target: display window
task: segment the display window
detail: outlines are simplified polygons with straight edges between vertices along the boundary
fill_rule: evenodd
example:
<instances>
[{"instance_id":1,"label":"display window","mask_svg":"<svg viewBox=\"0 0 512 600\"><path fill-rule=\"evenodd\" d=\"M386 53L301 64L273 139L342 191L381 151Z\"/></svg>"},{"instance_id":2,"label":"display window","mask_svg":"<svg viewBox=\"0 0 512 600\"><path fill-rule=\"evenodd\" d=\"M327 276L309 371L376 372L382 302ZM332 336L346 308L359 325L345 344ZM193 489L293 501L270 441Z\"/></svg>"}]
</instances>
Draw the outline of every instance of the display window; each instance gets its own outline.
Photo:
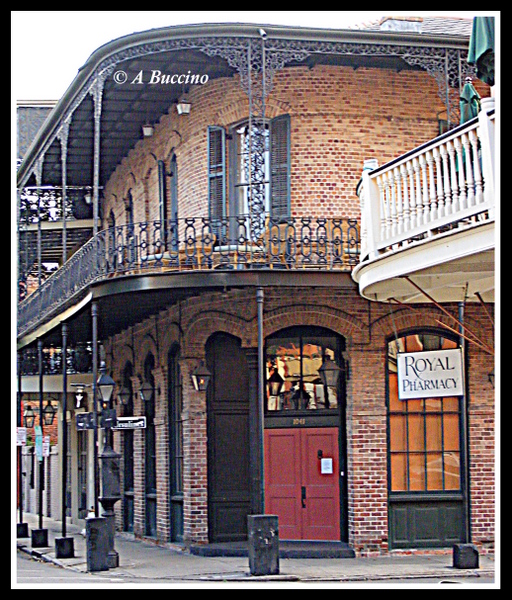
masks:
<instances>
[{"instance_id":1,"label":"display window","mask_svg":"<svg viewBox=\"0 0 512 600\"><path fill-rule=\"evenodd\" d=\"M398 392L397 361L396 357L399 352L415 352L459 348L456 341L437 334L427 333L418 333L396 338L388 343L388 429L390 476L390 492L417 492L452 491L461 490L461 452L460 437L461 397L430 397L400 400Z\"/></svg>"}]
</instances>

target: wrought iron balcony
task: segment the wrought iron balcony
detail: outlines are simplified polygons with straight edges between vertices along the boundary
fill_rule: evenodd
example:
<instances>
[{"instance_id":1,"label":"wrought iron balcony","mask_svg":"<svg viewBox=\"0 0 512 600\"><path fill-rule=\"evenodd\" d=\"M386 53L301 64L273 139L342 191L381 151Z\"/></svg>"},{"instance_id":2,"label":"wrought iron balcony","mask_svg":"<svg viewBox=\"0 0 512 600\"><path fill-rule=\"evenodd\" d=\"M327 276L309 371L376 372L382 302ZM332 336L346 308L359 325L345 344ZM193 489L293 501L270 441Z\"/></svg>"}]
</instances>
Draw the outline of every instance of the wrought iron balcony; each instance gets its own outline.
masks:
<instances>
[{"instance_id":1,"label":"wrought iron balcony","mask_svg":"<svg viewBox=\"0 0 512 600\"><path fill-rule=\"evenodd\" d=\"M83 373L92 373L92 343L90 342L76 343L74 347L67 349L67 357L66 361L68 374ZM46 375L61 375L63 370L63 358L62 347L58 346L43 347L42 354L42 361L43 373ZM39 371L38 360L38 349L29 347L22 350L19 368L23 376L38 375Z\"/></svg>"},{"instance_id":2,"label":"wrought iron balcony","mask_svg":"<svg viewBox=\"0 0 512 600\"><path fill-rule=\"evenodd\" d=\"M18 305L18 334L22 335L31 328L76 299L91 285L118 276L133 276L158 273L220 270L271 269L295 270L304 269L351 271L359 262L360 245L359 222L355 219L308 217L274 218L266 216L262 235L255 239L251 234L251 218L246 215L222 218L188 217L166 222L156 221L117 226L101 231L80 248L60 269L53 274L35 291Z\"/></svg>"}]
</instances>

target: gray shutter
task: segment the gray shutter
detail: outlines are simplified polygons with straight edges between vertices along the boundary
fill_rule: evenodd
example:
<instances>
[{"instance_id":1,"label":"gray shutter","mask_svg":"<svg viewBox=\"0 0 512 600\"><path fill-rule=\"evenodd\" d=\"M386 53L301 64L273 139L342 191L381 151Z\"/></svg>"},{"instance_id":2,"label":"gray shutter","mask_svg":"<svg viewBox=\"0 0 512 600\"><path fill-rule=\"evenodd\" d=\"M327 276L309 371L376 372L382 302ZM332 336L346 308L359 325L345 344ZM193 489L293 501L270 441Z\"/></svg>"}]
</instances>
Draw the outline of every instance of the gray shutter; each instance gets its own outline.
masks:
<instances>
[{"instance_id":1,"label":"gray shutter","mask_svg":"<svg viewBox=\"0 0 512 600\"><path fill-rule=\"evenodd\" d=\"M270 139L270 186L271 200L270 209L272 217L288 217L290 214L290 115L283 115L275 118L271 122Z\"/></svg>"},{"instance_id":2,"label":"gray shutter","mask_svg":"<svg viewBox=\"0 0 512 600\"><path fill-rule=\"evenodd\" d=\"M210 218L222 218L225 214L226 165L225 154L225 132L224 128L216 126L208 126L208 188L209 214Z\"/></svg>"}]
</instances>

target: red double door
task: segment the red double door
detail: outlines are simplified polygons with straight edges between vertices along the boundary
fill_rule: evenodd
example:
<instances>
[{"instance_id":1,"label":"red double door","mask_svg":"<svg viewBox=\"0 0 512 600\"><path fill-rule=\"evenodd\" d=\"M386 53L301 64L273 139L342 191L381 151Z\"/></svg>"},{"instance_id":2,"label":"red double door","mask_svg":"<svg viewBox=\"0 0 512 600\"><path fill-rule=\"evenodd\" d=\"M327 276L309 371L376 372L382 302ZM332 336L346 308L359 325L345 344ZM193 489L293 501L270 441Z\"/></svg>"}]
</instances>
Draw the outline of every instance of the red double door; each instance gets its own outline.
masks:
<instances>
[{"instance_id":1,"label":"red double door","mask_svg":"<svg viewBox=\"0 0 512 600\"><path fill-rule=\"evenodd\" d=\"M265 434L265 513L279 515L279 537L284 540L340 540L340 496L338 428L326 428L278 429L266 429Z\"/></svg>"}]
</instances>

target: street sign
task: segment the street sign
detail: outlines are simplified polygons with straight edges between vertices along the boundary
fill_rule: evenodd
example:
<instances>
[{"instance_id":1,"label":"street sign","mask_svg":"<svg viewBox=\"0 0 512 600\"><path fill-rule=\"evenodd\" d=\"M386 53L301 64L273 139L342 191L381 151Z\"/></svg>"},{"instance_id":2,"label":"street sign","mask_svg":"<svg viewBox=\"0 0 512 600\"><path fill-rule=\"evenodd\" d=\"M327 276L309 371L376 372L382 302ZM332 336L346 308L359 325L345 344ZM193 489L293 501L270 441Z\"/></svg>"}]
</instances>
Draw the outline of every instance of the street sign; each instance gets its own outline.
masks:
<instances>
[{"instance_id":1,"label":"street sign","mask_svg":"<svg viewBox=\"0 0 512 600\"><path fill-rule=\"evenodd\" d=\"M42 456L47 458L50 454L50 435L45 435L47 436L43 436L42 443Z\"/></svg>"},{"instance_id":2,"label":"street sign","mask_svg":"<svg viewBox=\"0 0 512 600\"><path fill-rule=\"evenodd\" d=\"M76 426L77 430L81 430L94 429L94 412L88 412L86 413L80 413L76 415Z\"/></svg>"},{"instance_id":3,"label":"street sign","mask_svg":"<svg viewBox=\"0 0 512 600\"><path fill-rule=\"evenodd\" d=\"M137 429L141 429L146 428L146 416L129 416L127 417L117 417L117 423L113 429L116 430Z\"/></svg>"}]
</instances>

